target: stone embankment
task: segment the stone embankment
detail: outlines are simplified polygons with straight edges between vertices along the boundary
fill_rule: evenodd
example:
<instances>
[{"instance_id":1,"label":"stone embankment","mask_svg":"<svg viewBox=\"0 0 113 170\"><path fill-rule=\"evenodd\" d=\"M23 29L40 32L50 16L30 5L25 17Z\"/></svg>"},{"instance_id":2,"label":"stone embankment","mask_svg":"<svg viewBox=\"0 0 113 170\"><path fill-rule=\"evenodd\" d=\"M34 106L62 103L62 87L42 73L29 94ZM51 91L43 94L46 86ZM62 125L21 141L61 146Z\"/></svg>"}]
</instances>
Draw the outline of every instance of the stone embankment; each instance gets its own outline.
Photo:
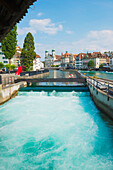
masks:
<instances>
[{"instance_id":1,"label":"stone embankment","mask_svg":"<svg viewBox=\"0 0 113 170\"><path fill-rule=\"evenodd\" d=\"M22 87L24 87L28 84L25 82L20 82L18 83L10 84L4 87L3 88L1 83L0 86L0 105L4 103L17 95L18 90Z\"/></svg>"},{"instance_id":2,"label":"stone embankment","mask_svg":"<svg viewBox=\"0 0 113 170\"><path fill-rule=\"evenodd\" d=\"M90 91L91 97L94 102L99 109L106 114L111 118L113 119L113 96L107 93L107 92L100 89L96 87L90 82L88 82L88 86Z\"/></svg>"},{"instance_id":3,"label":"stone embankment","mask_svg":"<svg viewBox=\"0 0 113 170\"><path fill-rule=\"evenodd\" d=\"M113 120L113 81L105 79L97 78L88 77L83 75L82 76L86 78L87 83L91 96L92 99L96 105L99 110L100 110L107 115Z\"/></svg>"},{"instance_id":4,"label":"stone embankment","mask_svg":"<svg viewBox=\"0 0 113 170\"><path fill-rule=\"evenodd\" d=\"M27 82L25 80L24 82L24 79L28 78L26 79L42 78L45 77L49 75L49 72L45 72L45 73L38 74L38 75L29 76L27 75L19 77L21 76L15 76L15 74L1 74L0 77L0 105L4 103L17 95L18 90L23 87L26 87L27 86ZM23 81L15 83L17 79L21 79L19 78L23 79L23 80Z\"/></svg>"}]
</instances>

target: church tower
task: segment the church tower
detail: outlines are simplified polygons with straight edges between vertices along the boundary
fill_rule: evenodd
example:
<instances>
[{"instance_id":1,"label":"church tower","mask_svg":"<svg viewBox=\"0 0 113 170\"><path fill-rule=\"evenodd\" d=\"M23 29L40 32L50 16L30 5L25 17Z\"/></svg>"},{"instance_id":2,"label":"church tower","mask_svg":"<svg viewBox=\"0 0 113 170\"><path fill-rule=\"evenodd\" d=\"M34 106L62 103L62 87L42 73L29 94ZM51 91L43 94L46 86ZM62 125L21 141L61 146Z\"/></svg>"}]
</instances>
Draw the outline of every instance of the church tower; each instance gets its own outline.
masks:
<instances>
[{"instance_id":1,"label":"church tower","mask_svg":"<svg viewBox=\"0 0 113 170\"><path fill-rule=\"evenodd\" d=\"M48 56L49 54L47 49L45 52L45 67L48 67Z\"/></svg>"},{"instance_id":2,"label":"church tower","mask_svg":"<svg viewBox=\"0 0 113 170\"><path fill-rule=\"evenodd\" d=\"M54 66L54 60L56 60L55 51L55 49L52 49L52 63Z\"/></svg>"}]
</instances>

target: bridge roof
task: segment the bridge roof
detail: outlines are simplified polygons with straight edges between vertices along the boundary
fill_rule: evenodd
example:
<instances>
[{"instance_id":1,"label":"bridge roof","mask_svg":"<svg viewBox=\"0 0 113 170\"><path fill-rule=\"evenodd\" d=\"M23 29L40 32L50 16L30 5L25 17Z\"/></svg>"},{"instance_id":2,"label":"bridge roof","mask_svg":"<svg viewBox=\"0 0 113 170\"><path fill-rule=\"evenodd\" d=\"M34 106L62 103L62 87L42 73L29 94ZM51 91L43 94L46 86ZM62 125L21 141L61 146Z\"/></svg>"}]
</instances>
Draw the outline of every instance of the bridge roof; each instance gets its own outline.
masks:
<instances>
[{"instance_id":1,"label":"bridge roof","mask_svg":"<svg viewBox=\"0 0 113 170\"><path fill-rule=\"evenodd\" d=\"M28 14L28 10L27 9L31 6L29 5L33 5L33 2L37 1L35 0L0 0L0 42L15 25L17 23L26 15L27 12Z\"/></svg>"}]
</instances>

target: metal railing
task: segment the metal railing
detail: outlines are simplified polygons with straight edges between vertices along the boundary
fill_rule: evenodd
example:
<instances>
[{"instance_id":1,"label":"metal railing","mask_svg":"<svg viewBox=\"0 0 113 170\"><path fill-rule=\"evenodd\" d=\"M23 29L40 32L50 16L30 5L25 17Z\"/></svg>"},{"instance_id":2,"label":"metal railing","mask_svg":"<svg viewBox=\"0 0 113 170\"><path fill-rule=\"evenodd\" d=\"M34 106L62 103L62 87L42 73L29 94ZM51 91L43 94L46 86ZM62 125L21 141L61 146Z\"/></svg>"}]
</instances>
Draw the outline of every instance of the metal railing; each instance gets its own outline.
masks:
<instances>
[{"instance_id":1,"label":"metal railing","mask_svg":"<svg viewBox=\"0 0 113 170\"><path fill-rule=\"evenodd\" d=\"M98 89L99 89L107 93L107 95L110 95L108 94L113 95L113 82L109 80L104 80L100 78L99 79L93 78L86 76L84 76L88 78L86 78L87 80L87 82L89 82Z\"/></svg>"},{"instance_id":2,"label":"metal railing","mask_svg":"<svg viewBox=\"0 0 113 170\"><path fill-rule=\"evenodd\" d=\"M1 76L0 74L0 85L1 83L2 87L6 87L7 86L15 83L15 80L18 78L15 76L9 76L11 75L5 76Z\"/></svg>"},{"instance_id":3,"label":"metal railing","mask_svg":"<svg viewBox=\"0 0 113 170\"><path fill-rule=\"evenodd\" d=\"M20 73L20 76L26 76L24 75L32 76L40 74L49 72L49 70L48 69L44 69L44 70L35 71L31 71L25 72Z\"/></svg>"}]
</instances>

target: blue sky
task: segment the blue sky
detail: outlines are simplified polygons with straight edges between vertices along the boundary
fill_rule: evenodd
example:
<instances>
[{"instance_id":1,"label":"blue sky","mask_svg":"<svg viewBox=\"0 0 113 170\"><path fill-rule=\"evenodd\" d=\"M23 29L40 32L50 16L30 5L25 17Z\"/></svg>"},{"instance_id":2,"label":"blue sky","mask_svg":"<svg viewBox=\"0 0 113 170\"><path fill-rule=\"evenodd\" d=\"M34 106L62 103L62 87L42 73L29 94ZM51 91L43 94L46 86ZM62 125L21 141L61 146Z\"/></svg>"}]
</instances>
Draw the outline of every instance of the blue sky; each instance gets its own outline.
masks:
<instances>
[{"instance_id":1,"label":"blue sky","mask_svg":"<svg viewBox=\"0 0 113 170\"><path fill-rule=\"evenodd\" d=\"M18 45L22 48L24 39L27 33L30 32L33 34L35 41L35 50L41 57L44 61L44 52L48 49L50 53L53 48L56 50L56 54L60 54L67 50L71 53L75 54L81 52L85 52L100 51L102 52L112 50L113 52L113 0L57 0L38 0L29 10L29 12L24 18L18 25Z\"/></svg>"}]
</instances>

